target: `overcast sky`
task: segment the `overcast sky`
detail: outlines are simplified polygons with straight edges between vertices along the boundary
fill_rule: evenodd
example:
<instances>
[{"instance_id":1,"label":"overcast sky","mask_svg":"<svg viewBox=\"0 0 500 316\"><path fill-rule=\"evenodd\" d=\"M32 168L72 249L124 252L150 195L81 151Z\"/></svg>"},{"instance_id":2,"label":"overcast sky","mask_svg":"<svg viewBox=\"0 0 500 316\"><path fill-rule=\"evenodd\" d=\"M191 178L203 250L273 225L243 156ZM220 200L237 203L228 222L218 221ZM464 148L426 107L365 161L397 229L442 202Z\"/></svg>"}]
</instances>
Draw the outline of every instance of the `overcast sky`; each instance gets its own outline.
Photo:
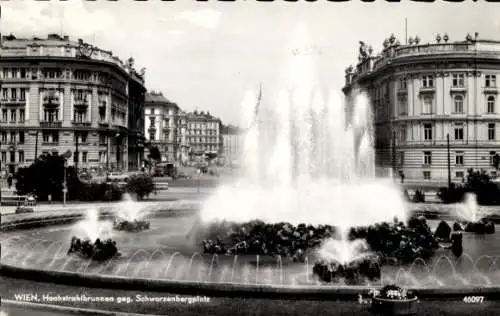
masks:
<instances>
[{"instance_id":1,"label":"overcast sky","mask_svg":"<svg viewBox=\"0 0 500 316\"><path fill-rule=\"evenodd\" d=\"M316 3L289 3L278 0L272 3L263 3L252 0L223 3L214 0L203 3L192 0L178 0L174 2L121 0L114 2L101 0L93 2L79 0L36 2L32 0L17 0L2 3L2 33L20 36L44 36L49 33L63 33L75 38L81 38L106 50L111 50L123 60L131 56L135 59L138 68L147 67L146 80L148 90L161 90L165 96L186 110L208 110L228 123L238 123L241 103L247 90L257 88L262 81L264 96L271 94L282 84L283 61L290 53L293 45L290 41L292 31L299 22L307 26L310 42L304 50L313 56L321 86L340 90L344 80L344 69L357 61L360 40L372 45L375 51L379 51L383 41L393 33L404 43L405 17L408 17L408 36L418 35L424 42L434 41L437 33L448 33L450 40L463 40L467 33L479 32L481 38L500 40L500 8L498 4L484 2L456 4L440 1L430 4L404 0L400 3L390 3L380 0L370 4L355 0L343 3L336 3L320 0Z\"/></svg>"}]
</instances>

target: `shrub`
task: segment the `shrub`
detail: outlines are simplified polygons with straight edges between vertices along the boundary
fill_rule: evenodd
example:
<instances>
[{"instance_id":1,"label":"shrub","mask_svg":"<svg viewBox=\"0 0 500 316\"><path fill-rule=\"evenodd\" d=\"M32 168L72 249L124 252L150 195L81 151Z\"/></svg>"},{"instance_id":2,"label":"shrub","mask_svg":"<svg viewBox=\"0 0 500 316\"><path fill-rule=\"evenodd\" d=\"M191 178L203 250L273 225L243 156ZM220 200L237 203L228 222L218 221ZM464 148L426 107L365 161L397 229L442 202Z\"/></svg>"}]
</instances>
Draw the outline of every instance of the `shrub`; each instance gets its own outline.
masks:
<instances>
[{"instance_id":1,"label":"shrub","mask_svg":"<svg viewBox=\"0 0 500 316\"><path fill-rule=\"evenodd\" d=\"M474 193L477 197L478 203L482 205L496 205L500 204L500 190L496 183L491 182L489 175L484 170L476 171L469 168L466 182L462 185L451 184L450 188L442 187L438 193L438 197L445 203L456 203L462 201L466 193Z\"/></svg>"},{"instance_id":2,"label":"shrub","mask_svg":"<svg viewBox=\"0 0 500 316\"><path fill-rule=\"evenodd\" d=\"M422 191L418 190L416 190L413 196L412 201L412 202L417 203L424 203L425 201L425 195Z\"/></svg>"},{"instance_id":3,"label":"shrub","mask_svg":"<svg viewBox=\"0 0 500 316\"><path fill-rule=\"evenodd\" d=\"M142 200L145 196L149 196L150 194L154 192L155 186L152 177L148 175L142 174L138 174L130 177L126 187L127 191L135 195L138 200Z\"/></svg>"}]
</instances>

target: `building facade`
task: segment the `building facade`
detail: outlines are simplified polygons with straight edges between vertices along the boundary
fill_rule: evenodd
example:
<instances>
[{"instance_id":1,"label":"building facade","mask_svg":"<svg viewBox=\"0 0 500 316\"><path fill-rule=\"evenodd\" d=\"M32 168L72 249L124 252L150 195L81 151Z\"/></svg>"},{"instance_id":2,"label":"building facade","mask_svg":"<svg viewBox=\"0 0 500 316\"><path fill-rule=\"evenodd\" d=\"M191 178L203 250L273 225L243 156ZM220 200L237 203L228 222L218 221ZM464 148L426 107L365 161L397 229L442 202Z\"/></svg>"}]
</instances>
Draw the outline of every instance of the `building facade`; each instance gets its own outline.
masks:
<instances>
[{"instance_id":1,"label":"building facade","mask_svg":"<svg viewBox=\"0 0 500 316\"><path fill-rule=\"evenodd\" d=\"M209 112L197 111L192 111L194 112L184 114L186 118L186 137L189 148L189 160L192 161L202 160L208 154L219 156L222 154L222 140L220 131L221 129L221 121L219 118L212 116Z\"/></svg>"},{"instance_id":2,"label":"building facade","mask_svg":"<svg viewBox=\"0 0 500 316\"><path fill-rule=\"evenodd\" d=\"M361 43L359 61L356 67L346 68L346 83L343 90L348 100L347 116L351 117L355 105L352 97L360 90L367 92L370 98L374 121L376 160L377 166L391 168L396 174L403 175L406 180L446 183L449 175L454 182L462 181L468 168L483 169L495 176L497 172L492 165L495 154L500 151L500 135L499 131L500 113L497 81L500 75L500 42L480 39L476 32L475 36L467 35L464 41L450 42L447 34L442 36L438 35L433 43L422 44L418 37L409 39L408 44L402 45L393 35L383 43L384 48L381 53L375 56L371 48ZM448 173L448 161L451 165Z\"/></svg>"},{"instance_id":3,"label":"building facade","mask_svg":"<svg viewBox=\"0 0 500 316\"><path fill-rule=\"evenodd\" d=\"M221 125L222 147L222 153L221 157L225 164L231 165L238 162L243 152L244 144L243 146L244 138L244 131L236 126L228 125Z\"/></svg>"},{"instance_id":4,"label":"building facade","mask_svg":"<svg viewBox=\"0 0 500 316\"><path fill-rule=\"evenodd\" d=\"M146 139L154 146L158 147L162 156L161 159L164 162L174 163L175 162L179 163L187 160L188 154L188 146L186 138L186 119L178 105L170 101L159 91L151 91L146 96L145 121L145 129Z\"/></svg>"},{"instance_id":5,"label":"building facade","mask_svg":"<svg viewBox=\"0 0 500 316\"><path fill-rule=\"evenodd\" d=\"M158 147L162 156L162 162L174 163L182 165L188 164L191 161L196 161L198 156L201 159L204 154L209 153L221 154L220 119L213 116L208 113L195 111L190 113L182 111L177 104L170 101L159 91L152 91L146 95L145 122L145 132L147 141L152 145Z\"/></svg>"},{"instance_id":6,"label":"building facade","mask_svg":"<svg viewBox=\"0 0 500 316\"><path fill-rule=\"evenodd\" d=\"M73 155L67 162L83 169L138 169L142 159L143 121L143 110L145 93L144 82L144 72L135 72L131 58L126 64L111 53L80 41L72 41L66 36L50 35L46 38L19 39L11 35L2 37L0 66L1 84L0 107L0 124L1 160L3 167L13 173L18 168L32 163L36 157L44 153L56 153L60 154L70 151Z\"/></svg>"}]
</instances>

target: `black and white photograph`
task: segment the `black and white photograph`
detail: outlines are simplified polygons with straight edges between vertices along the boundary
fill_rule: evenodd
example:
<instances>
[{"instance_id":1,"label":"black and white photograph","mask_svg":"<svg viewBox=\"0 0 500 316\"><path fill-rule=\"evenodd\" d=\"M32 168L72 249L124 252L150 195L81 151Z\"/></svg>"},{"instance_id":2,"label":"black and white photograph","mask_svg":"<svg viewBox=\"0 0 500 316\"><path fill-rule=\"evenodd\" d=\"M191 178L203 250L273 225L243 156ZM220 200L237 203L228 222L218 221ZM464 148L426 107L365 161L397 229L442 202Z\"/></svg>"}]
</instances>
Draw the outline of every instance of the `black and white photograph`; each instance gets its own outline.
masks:
<instances>
[{"instance_id":1,"label":"black and white photograph","mask_svg":"<svg viewBox=\"0 0 500 316\"><path fill-rule=\"evenodd\" d=\"M486 1L324 1L69 0L3 0L0 9L0 316L138 315L263 315L292 316L319 315L404 316L500 315L500 4Z\"/></svg>"}]
</instances>

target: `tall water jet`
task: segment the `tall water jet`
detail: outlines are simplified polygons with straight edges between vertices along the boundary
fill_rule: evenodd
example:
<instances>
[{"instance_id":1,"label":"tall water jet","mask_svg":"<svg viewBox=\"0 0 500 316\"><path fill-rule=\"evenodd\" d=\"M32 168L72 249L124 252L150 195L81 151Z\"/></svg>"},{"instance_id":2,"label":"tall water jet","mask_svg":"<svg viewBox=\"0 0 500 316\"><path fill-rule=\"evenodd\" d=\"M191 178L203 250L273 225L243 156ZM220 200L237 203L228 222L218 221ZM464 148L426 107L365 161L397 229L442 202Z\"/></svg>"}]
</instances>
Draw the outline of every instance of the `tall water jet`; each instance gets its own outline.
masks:
<instances>
[{"instance_id":1,"label":"tall water jet","mask_svg":"<svg viewBox=\"0 0 500 316\"><path fill-rule=\"evenodd\" d=\"M355 100L352 122L345 122L345 109L338 94L331 92L327 95L318 87L313 66L314 56L304 53L300 50L311 46L308 42L308 33L301 26L293 39L285 74L284 89L278 92L277 102L271 106L264 89L262 103L259 96L248 94L243 105L245 125L249 127L245 140L245 150L242 158L244 170L236 182L222 186L207 201L201 211L201 221L206 222L221 220L244 222L256 219L269 223L280 222L341 225L347 227L372 224L376 222L391 221L396 217L403 221L406 217L406 207L399 190L395 187L390 179L376 179L371 108L368 98L361 91Z\"/></svg>"}]
</instances>

